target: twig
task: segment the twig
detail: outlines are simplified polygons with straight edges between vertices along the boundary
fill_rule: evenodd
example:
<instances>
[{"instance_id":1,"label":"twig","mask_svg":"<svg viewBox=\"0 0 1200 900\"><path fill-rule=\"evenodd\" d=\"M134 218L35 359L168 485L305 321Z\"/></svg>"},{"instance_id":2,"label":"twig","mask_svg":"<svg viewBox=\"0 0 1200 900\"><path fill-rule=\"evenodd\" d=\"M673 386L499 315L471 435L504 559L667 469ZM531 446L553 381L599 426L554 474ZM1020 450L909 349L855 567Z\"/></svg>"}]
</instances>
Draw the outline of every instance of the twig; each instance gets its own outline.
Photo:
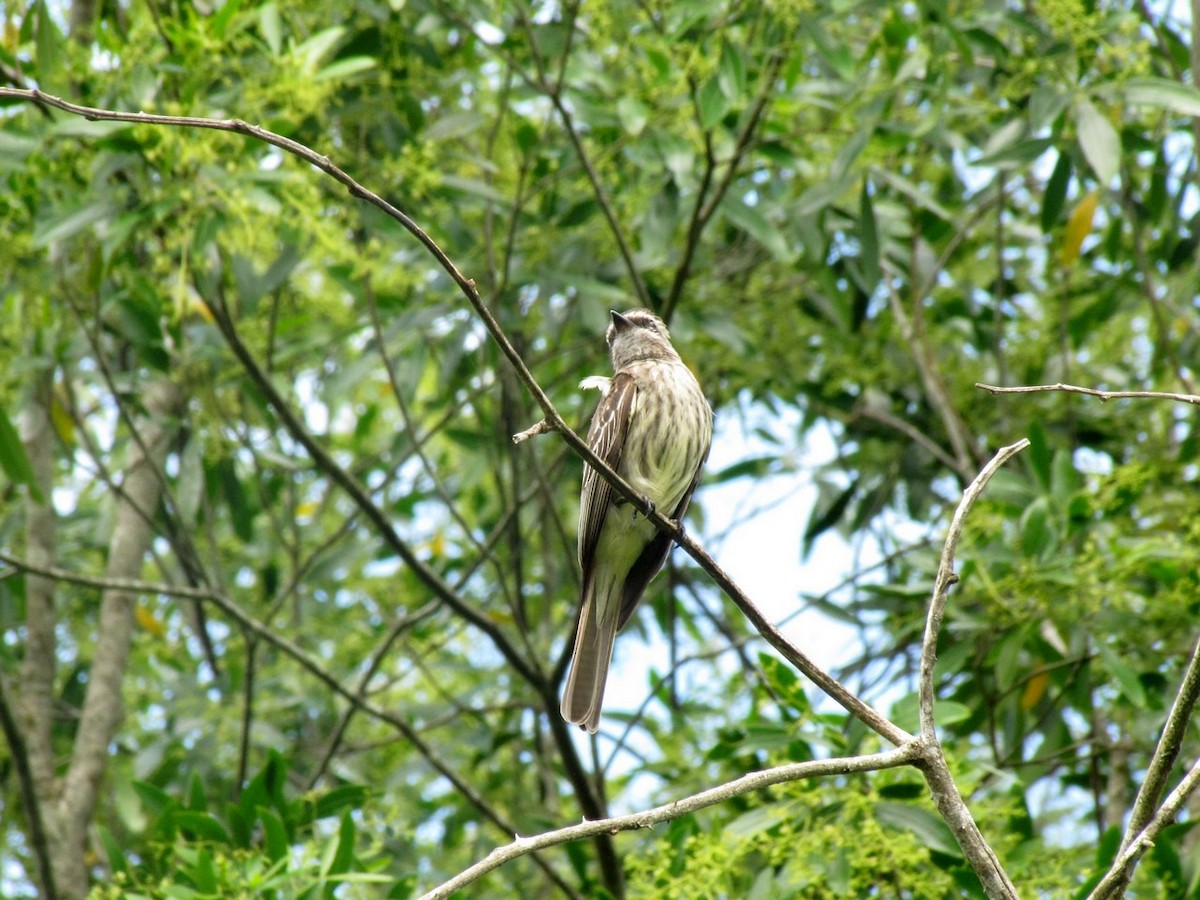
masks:
<instances>
[{"instance_id":1,"label":"twig","mask_svg":"<svg viewBox=\"0 0 1200 900\"><path fill-rule=\"evenodd\" d=\"M951 522L940 560L927 619L920 657L920 670L918 690L921 735L931 739L935 738L934 721L934 695L933 680L938 638L948 596L948 589L959 579L953 568L956 551L964 528L966 516L992 477L1008 460L1029 446L1029 440L1023 438L1015 444L1001 448L965 490Z\"/></svg>"},{"instance_id":2,"label":"twig","mask_svg":"<svg viewBox=\"0 0 1200 900\"><path fill-rule=\"evenodd\" d=\"M996 394L1006 394L1048 392L1060 392L1075 393L1098 397L1103 402L1115 399L1163 399L1196 405L1200 405L1200 395L1164 392L1144 391L1106 391L1060 383L1040 385L1007 387L976 383L974 387Z\"/></svg>"},{"instance_id":3,"label":"twig","mask_svg":"<svg viewBox=\"0 0 1200 900\"><path fill-rule=\"evenodd\" d=\"M953 568L956 550L963 531L966 516L990 479L1014 455L1030 445L1027 438L1000 449L964 492L949 529L939 564L922 644L918 690L920 737L931 750L916 764L925 777L940 813L951 830L989 898L1017 898L1016 890L973 818L954 781L936 735L934 715L934 696L933 681L938 637L950 586L958 580Z\"/></svg>"},{"instance_id":4,"label":"twig","mask_svg":"<svg viewBox=\"0 0 1200 900\"><path fill-rule=\"evenodd\" d=\"M593 164L569 110L563 101L561 75L565 70L565 57L559 80L552 84L547 77L544 60L538 49L537 40L523 5L518 4L518 9L521 22L526 34L537 73L535 85L551 102L557 113L587 177L598 205L608 225L631 280L641 306L650 307L650 295L634 258L634 254L625 237L608 194ZM568 28L568 41L573 32L573 28Z\"/></svg>"},{"instance_id":5,"label":"twig","mask_svg":"<svg viewBox=\"0 0 1200 900\"><path fill-rule=\"evenodd\" d=\"M646 811L584 823L528 837L517 836L511 844L494 850L484 859L422 896L419 900L442 900L507 862L537 850L602 834L615 834L621 831L646 828L766 787L799 779L888 769L910 764L922 752L919 738L889 751L869 755L794 763L748 774L728 783Z\"/></svg>"},{"instance_id":6,"label":"twig","mask_svg":"<svg viewBox=\"0 0 1200 900\"><path fill-rule=\"evenodd\" d=\"M897 289L889 282L888 298L890 307L905 340L908 344L928 401L939 415L951 444L957 464L953 469L962 477L961 473L972 469L977 460L971 438L953 403L927 341L921 296L913 297L912 317L906 311ZM917 267L915 261L910 264L910 272L915 272Z\"/></svg>"},{"instance_id":7,"label":"twig","mask_svg":"<svg viewBox=\"0 0 1200 900\"><path fill-rule=\"evenodd\" d=\"M331 453L319 444L280 394L243 342L223 302L214 302L210 307L219 330L247 375L294 439L303 446L316 465L352 499L384 541L435 596L458 615L488 636L507 662L526 681L537 689L544 680L536 666L523 657L501 629L482 611L450 587L433 568L419 558L414 550L398 533L388 517L356 479L334 459Z\"/></svg>"},{"instance_id":8,"label":"twig","mask_svg":"<svg viewBox=\"0 0 1200 900\"><path fill-rule=\"evenodd\" d=\"M534 425L518 433L513 435L512 440L514 444L519 444L532 437L555 430L544 418Z\"/></svg>"},{"instance_id":9,"label":"twig","mask_svg":"<svg viewBox=\"0 0 1200 900\"><path fill-rule=\"evenodd\" d=\"M1200 695L1200 640L1195 647L1144 779L1135 799L1120 849L1125 852L1152 820L1156 806L1164 790L1171 771L1178 756L1193 711ZM1118 871L1112 886L1104 896L1119 895L1131 878L1136 860Z\"/></svg>"},{"instance_id":10,"label":"twig","mask_svg":"<svg viewBox=\"0 0 1200 900\"><path fill-rule=\"evenodd\" d=\"M1088 900L1101 900L1114 896L1123 882L1128 880L1133 868L1143 853L1152 846L1160 834L1176 817L1189 797L1200 784L1200 761L1197 761L1175 789L1169 796L1155 815L1113 862L1108 872L1088 896Z\"/></svg>"},{"instance_id":11,"label":"twig","mask_svg":"<svg viewBox=\"0 0 1200 900\"><path fill-rule=\"evenodd\" d=\"M970 469L964 466L921 430L909 422L884 410L874 409L865 405L846 418L848 422L856 418L864 418L871 419L899 431L916 443L949 468L955 471L964 480L970 476Z\"/></svg>"}]
</instances>

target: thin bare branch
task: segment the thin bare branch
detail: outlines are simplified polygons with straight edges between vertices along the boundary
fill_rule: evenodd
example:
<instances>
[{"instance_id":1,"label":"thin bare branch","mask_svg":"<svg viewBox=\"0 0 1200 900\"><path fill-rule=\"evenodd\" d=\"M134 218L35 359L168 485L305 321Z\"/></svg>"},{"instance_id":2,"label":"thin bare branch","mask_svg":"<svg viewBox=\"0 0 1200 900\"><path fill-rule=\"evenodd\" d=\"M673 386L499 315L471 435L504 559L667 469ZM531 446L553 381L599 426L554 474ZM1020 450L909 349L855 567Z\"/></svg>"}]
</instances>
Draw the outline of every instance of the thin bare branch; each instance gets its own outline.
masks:
<instances>
[{"instance_id":1,"label":"thin bare branch","mask_svg":"<svg viewBox=\"0 0 1200 900\"><path fill-rule=\"evenodd\" d=\"M1119 895L1141 856L1152 847L1163 830L1174 821L1188 798L1200 785L1200 761L1197 761L1175 789L1168 797L1156 814L1119 855L1109 868L1108 872L1088 896L1088 900L1102 900Z\"/></svg>"},{"instance_id":2,"label":"thin bare branch","mask_svg":"<svg viewBox=\"0 0 1200 900\"><path fill-rule=\"evenodd\" d=\"M552 82L549 77L527 11L522 3L517 5L520 18L537 72L535 85L550 101L558 115L564 130L573 147L587 177L596 201L604 216L625 266L641 306L651 307L650 296L625 236L624 230L618 220L607 190L594 165L563 96L562 85L562 74L565 70L565 54L558 78ZM568 40L573 33L573 27L568 26ZM564 52L569 53L569 45Z\"/></svg>"},{"instance_id":3,"label":"thin bare branch","mask_svg":"<svg viewBox=\"0 0 1200 900\"><path fill-rule=\"evenodd\" d=\"M1083 394L1097 397L1103 402L1115 399L1163 399L1195 405L1200 405L1200 395L1164 392L1144 391L1106 391L1060 383L1040 385L1007 387L976 383L975 387L993 394L1012 394L1046 392L1062 392Z\"/></svg>"},{"instance_id":4,"label":"thin bare branch","mask_svg":"<svg viewBox=\"0 0 1200 900\"><path fill-rule=\"evenodd\" d=\"M1200 640L1194 649L1165 725L1132 808L1120 849L1122 853L1131 846L1136 838L1150 823L1179 754L1186 731L1200 694ZM1135 860L1118 872L1107 896L1120 895L1131 878L1136 864Z\"/></svg>"},{"instance_id":5,"label":"thin bare branch","mask_svg":"<svg viewBox=\"0 0 1200 900\"><path fill-rule=\"evenodd\" d=\"M953 517L944 545L936 577L921 650L919 683L918 687L920 726L921 734L930 739L935 738L933 679L940 628L948 598L948 590L959 579L954 570L955 553L963 531L967 515L989 481L1008 460L1029 446L1029 440L1024 438L1014 444L1001 448L965 490Z\"/></svg>"},{"instance_id":6,"label":"thin bare branch","mask_svg":"<svg viewBox=\"0 0 1200 900\"><path fill-rule=\"evenodd\" d=\"M443 900L503 864L537 850L603 834L615 834L622 831L646 828L766 787L800 779L888 769L910 764L921 751L920 739L915 739L899 747L882 753L845 758L800 762L748 774L728 783L646 811L584 823L528 837L517 836L511 844L494 850L483 860L422 896L419 900Z\"/></svg>"},{"instance_id":7,"label":"thin bare branch","mask_svg":"<svg viewBox=\"0 0 1200 900\"><path fill-rule=\"evenodd\" d=\"M989 897L996 898L1016 898L1016 890L973 818L954 781L936 735L934 712L934 690L933 683L937 642L948 596L948 588L958 580L952 567L967 515L986 485L1003 464L1030 444L1026 438L1014 444L1000 449L964 492L953 518L944 544L930 604L921 652L918 693L919 703L920 737L931 750L916 764L925 777L941 815L950 828Z\"/></svg>"},{"instance_id":8,"label":"thin bare branch","mask_svg":"<svg viewBox=\"0 0 1200 900\"><path fill-rule=\"evenodd\" d=\"M555 430L544 418L532 426L518 433L513 435L512 440L514 444L519 444L532 437L546 433Z\"/></svg>"}]
</instances>

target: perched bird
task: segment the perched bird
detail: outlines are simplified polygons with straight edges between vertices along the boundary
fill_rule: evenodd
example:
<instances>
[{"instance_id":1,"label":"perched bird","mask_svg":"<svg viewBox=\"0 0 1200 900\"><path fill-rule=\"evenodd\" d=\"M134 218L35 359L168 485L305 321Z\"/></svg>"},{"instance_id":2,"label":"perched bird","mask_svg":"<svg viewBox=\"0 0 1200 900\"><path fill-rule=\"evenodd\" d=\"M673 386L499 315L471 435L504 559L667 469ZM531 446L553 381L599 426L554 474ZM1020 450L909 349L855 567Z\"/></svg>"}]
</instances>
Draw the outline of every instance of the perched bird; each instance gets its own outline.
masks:
<instances>
[{"instance_id":1,"label":"perched bird","mask_svg":"<svg viewBox=\"0 0 1200 900\"><path fill-rule=\"evenodd\" d=\"M711 445L713 413L696 379L677 354L662 319L641 308L624 314L613 311L606 336L615 375L610 379L588 379L608 382L591 422L587 440L592 450L660 511L679 521L685 514ZM583 572L582 602L573 656L560 708L563 718L594 733L597 729L615 635L628 621L652 578L664 566L672 541L641 516L587 464L583 473L577 555Z\"/></svg>"}]
</instances>

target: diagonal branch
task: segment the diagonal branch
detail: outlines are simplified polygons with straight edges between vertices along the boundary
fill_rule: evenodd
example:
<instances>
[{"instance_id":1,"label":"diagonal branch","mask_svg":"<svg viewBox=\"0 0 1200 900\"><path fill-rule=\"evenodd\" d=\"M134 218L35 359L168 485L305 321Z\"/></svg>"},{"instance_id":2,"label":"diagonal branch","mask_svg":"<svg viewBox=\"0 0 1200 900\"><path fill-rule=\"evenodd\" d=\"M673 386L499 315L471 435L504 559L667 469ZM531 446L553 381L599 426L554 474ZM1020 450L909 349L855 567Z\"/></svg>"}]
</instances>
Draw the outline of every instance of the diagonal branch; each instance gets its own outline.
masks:
<instances>
[{"instance_id":1,"label":"diagonal branch","mask_svg":"<svg viewBox=\"0 0 1200 900\"><path fill-rule=\"evenodd\" d=\"M551 101L589 181L594 195L612 234L631 280L641 306L650 307L650 296L620 224L617 219L611 200L583 142L570 111L563 98L561 77L552 84L548 78L547 72L526 12L522 5L519 10L522 25L526 32L537 73L536 87Z\"/></svg>"},{"instance_id":2,"label":"diagonal branch","mask_svg":"<svg viewBox=\"0 0 1200 900\"><path fill-rule=\"evenodd\" d=\"M55 900L58 895L54 875L53 856L42 813L42 806L24 739L8 699L7 680L0 672L0 729L6 740L17 779L18 789L26 817L30 850L37 864L37 880L43 896L49 900Z\"/></svg>"},{"instance_id":3,"label":"diagonal branch","mask_svg":"<svg viewBox=\"0 0 1200 900\"><path fill-rule=\"evenodd\" d=\"M928 739L935 740L933 679L939 633L948 597L948 590L959 579L953 569L955 556L967 515L989 481L1007 461L1030 445L1029 440L1024 438L1016 443L999 449L993 458L965 490L951 522L940 559L927 619L920 657L920 669L918 689L921 734Z\"/></svg>"},{"instance_id":4,"label":"diagonal branch","mask_svg":"<svg viewBox=\"0 0 1200 900\"><path fill-rule=\"evenodd\" d=\"M1175 789L1167 798L1156 814L1128 845L1122 850L1105 875L1088 896L1088 900L1100 900L1119 895L1123 884L1127 882L1140 857L1153 846L1159 835L1179 814L1188 798L1200 785L1200 761L1197 761Z\"/></svg>"},{"instance_id":5,"label":"diagonal branch","mask_svg":"<svg viewBox=\"0 0 1200 900\"><path fill-rule=\"evenodd\" d=\"M989 898L1017 898L1016 889L980 830L955 783L937 737L935 728L933 679L938 637L948 597L948 588L958 580L953 568L955 555L967 515L986 485L1003 464L1030 444L1027 438L1000 449L964 492L950 525L939 564L922 644L918 690L920 729L920 737L932 750L915 763L926 779L943 820L947 823Z\"/></svg>"},{"instance_id":6,"label":"diagonal branch","mask_svg":"<svg viewBox=\"0 0 1200 900\"><path fill-rule=\"evenodd\" d=\"M484 859L443 884L423 895L419 900L443 900L503 864L537 850L603 834L614 834L622 831L646 828L772 785L803 779L895 768L912 763L922 749L918 738L897 748L881 753L844 758L799 762L751 773L727 783L646 811L579 824L529 837L517 836L511 844L494 850Z\"/></svg>"},{"instance_id":7,"label":"diagonal branch","mask_svg":"<svg viewBox=\"0 0 1200 900\"><path fill-rule=\"evenodd\" d=\"M435 570L422 561L408 544L396 531L386 515L353 476L338 464L307 429L281 395L242 340L224 303L217 301L212 306L213 317L227 343L247 374L294 439L303 446L315 463L351 498L387 544L432 592L442 602L489 637L498 650L521 677L536 688L544 681L543 677L517 649L499 627L482 611L451 588Z\"/></svg>"},{"instance_id":8,"label":"diagonal branch","mask_svg":"<svg viewBox=\"0 0 1200 900\"><path fill-rule=\"evenodd\" d=\"M1192 713L1200 696L1200 640L1194 649L1182 682L1134 803L1120 848L1121 854L1128 850L1153 821L1155 812L1181 748ZM1135 856L1126 863L1110 871L1109 885L1101 895L1098 888L1092 896L1101 897L1120 896L1131 879L1137 860Z\"/></svg>"}]
</instances>

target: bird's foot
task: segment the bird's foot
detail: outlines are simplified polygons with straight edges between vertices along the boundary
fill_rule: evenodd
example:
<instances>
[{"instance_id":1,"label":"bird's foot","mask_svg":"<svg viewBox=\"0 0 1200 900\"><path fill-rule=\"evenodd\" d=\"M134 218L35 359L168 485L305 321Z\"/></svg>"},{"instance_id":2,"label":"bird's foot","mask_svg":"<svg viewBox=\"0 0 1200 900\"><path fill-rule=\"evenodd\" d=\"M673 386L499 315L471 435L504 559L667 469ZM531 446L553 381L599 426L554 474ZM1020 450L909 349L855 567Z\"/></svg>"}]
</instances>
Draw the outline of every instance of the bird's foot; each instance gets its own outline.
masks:
<instances>
[{"instance_id":1,"label":"bird's foot","mask_svg":"<svg viewBox=\"0 0 1200 900\"><path fill-rule=\"evenodd\" d=\"M648 510L647 518L655 511L656 507L652 500L646 495L641 495L640 499L642 503ZM633 511L632 518L635 522L640 511L636 506Z\"/></svg>"}]
</instances>

